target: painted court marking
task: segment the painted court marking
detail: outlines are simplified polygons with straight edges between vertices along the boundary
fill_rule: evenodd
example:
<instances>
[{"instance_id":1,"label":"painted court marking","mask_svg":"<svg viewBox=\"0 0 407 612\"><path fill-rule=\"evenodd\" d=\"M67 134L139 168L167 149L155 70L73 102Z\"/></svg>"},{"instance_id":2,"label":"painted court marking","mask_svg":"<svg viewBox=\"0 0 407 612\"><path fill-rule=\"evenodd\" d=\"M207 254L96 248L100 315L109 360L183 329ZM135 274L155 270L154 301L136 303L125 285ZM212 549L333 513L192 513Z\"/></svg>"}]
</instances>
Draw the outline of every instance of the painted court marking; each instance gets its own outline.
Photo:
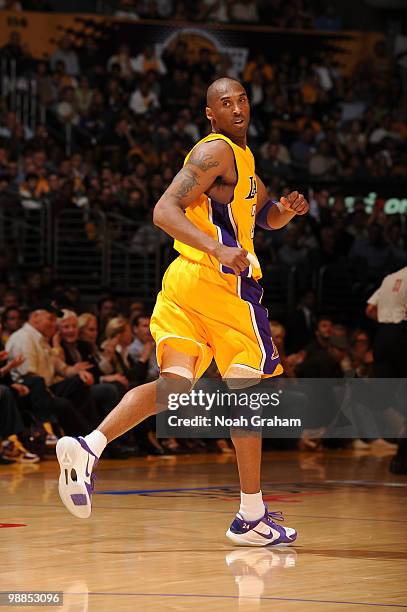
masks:
<instances>
[{"instance_id":1,"label":"painted court marking","mask_svg":"<svg viewBox=\"0 0 407 612\"><path fill-rule=\"evenodd\" d=\"M88 592L82 593L66 593L66 595L85 595L108 596L155 597L168 597L191 598L219 599L248 600L252 600L284 601L291 602L314 603L322 603L340 605L350 605L372 607L388 607L406 609L407 604L375 603L341 600L310 599L304 598L290 598L266 596L256 597L247 596L243 597L235 595L224 595L171 593L132 593Z\"/></svg>"}]
</instances>

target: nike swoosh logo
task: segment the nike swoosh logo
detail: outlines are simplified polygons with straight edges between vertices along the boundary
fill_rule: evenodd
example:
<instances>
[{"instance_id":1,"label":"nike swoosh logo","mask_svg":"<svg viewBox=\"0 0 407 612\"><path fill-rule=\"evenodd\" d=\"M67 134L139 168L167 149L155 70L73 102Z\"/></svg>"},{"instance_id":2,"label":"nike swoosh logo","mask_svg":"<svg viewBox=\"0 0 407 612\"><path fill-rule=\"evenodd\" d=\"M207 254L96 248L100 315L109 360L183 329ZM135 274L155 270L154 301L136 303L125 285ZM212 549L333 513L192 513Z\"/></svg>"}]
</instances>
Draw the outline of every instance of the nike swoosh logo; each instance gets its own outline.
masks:
<instances>
[{"instance_id":1,"label":"nike swoosh logo","mask_svg":"<svg viewBox=\"0 0 407 612\"><path fill-rule=\"evenodd\" d=\"M271 528L269 534L265 534L257 531L254 529L253 531L257 534L261 536L266 539L271 540L276 540L280 538L282 536L281 535L278 531Z\"/></svg>"},{"instance_id":2,"label":"nike swoosh logo","mask_svg":"<svg viewBox=\"0 0 407 612\"><path fill-rule=\"evenodd\" d=\"M90 473L88 471L89 461L89 457L90 457L88 453L87 463L85 471L85 475L88 479L90 477Z\"/></svg>"}]
</instances>

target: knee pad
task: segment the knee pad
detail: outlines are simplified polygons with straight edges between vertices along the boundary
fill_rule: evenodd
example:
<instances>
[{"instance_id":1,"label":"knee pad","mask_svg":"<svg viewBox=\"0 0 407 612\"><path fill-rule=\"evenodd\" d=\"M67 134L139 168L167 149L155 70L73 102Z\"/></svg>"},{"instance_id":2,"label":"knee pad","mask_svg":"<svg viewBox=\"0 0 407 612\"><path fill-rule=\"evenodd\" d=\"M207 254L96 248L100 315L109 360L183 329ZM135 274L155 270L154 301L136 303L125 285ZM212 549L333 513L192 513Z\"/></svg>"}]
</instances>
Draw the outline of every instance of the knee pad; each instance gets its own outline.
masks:
<instances>
[{"instance_id":1,"label":"knee pad","mask_svg":"<svg viewBox=\"0 0 407 612\"><path fill-rule=\"evenodd\" d=\"M192 382L193 378L193 373L191 369L187 367L178 365L173 365L175 366L170 366L161 371L161 375L166 374L173 374L177 376L178 377L184 378Z\"/></svg>"},{"instance_id":2,"label":"knee pad","mask_svg":"<svg viewBox=\"0 0 407 612\"><path fill-rule=\"evenodd\" d=\"M231 365L228 369L224 377L224 379L229 389L242 389L251 387L256 385L261 382L261 373L254 370L250 370L239 366L240 365Z\"/></svg>"},{"instance_id":3,"label":"knee pad","mask_svg":"<svg viewBox=\"0 0 407 612\"><path fill-rule=\"evenodd\" d=\"M164 373L163 371L157 381L156 398L156 408L158 413L168 409L169 401L169 396L173 394L179 395L180 394L189 393L193 386L193 382L192 377L190 378L183 376L179 373L175 373L172 369L167 369ZM175 365L174 369L180 370Z\"/></svg>"}]
</instances>

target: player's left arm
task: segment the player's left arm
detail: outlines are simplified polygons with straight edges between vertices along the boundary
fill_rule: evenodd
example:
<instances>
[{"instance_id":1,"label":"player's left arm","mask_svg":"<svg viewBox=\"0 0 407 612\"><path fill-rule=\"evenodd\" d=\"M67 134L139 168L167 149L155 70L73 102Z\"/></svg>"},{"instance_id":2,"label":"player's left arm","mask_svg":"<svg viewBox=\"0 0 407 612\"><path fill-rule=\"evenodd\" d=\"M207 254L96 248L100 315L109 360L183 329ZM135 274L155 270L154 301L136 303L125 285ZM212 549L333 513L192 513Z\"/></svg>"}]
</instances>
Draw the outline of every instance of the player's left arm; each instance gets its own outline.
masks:
<instances>
[{"instance_id":1,"label":"player's left arm","mask_svg":"<svg viewBox=\"0 0 407 612\"><path fill-rule=\"evenodd\" d=\"M309 205L303 194L299 194L297 191L293 191L285 197L281 197L278 202L270 200L266 187L260 178L256 174L257 189L256 224L266 229L279 229L288 224L295 215L303 215L307 213L309 209Z\"/></svg>"}]
</instances>

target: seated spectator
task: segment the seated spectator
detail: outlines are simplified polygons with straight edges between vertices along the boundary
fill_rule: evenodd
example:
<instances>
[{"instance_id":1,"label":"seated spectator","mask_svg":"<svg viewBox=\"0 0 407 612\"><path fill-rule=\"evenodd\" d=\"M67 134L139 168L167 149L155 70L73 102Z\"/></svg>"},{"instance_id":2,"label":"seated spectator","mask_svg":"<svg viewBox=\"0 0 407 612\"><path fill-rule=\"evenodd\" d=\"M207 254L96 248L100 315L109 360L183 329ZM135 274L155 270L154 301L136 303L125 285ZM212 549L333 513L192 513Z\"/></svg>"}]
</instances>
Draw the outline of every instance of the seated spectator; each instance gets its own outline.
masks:
<instances>
[{"instance_id":1,"label":"seated spectator","mask_svg":"<svg viewBox=\"0 0 407 612\"><path fill-rule=\"evenodd\" d=\"M273 66L269 62L266 57L264 53L260 52L256 56L255 58L247 63L243 73L243 78L245 82L251 82L253 75L255 71L260 71L261 74L265 82L273 80L274 72Z\"/></svg>"},{"instance_id":2,"label":"seated spectator","mask_svg":"<svg viewBox=\"0 0 407 612\"><path fill-rule=\"evenodd\" d=\"M75 91L76 103L79 114L87 114L91 105L93 97L93 91L90 87L89 80L86 76L82 76L79 80L79 84Z\"/></svg>"},{"instance_id":3,"label":"seated spectator","mask_svg":"<svg viewBox=\"0 0 407 612\"><path fill-rule=\"evenodd\" d=\"M260 153L263 158L267 159L269 145L272 144L277 147L277 158L278 162L284 165L290 165L291 161L289 153L287 148L281 141L281 132L278 128L274 127L270 130L268 141L263 144L260 149Z\"/></svg>"},{"instance_id":4,"label":"seated spectator","mask_svg":"<svg viewBox=\"0 0 407 612\"><path fill-rule=\"evenodd\" d=\"M137 10L137 5L135 0L119 0L119 7L117 11L116 9L115 16L129 19L134 20L139 20L140 16Z\"/></svg>"},{"instance_id":5,"label":"seated spectator","mask_svg":"<svg viewBox=\"0 0 407 612\"><path fill-rule=\"evenodd\" d=\"M106 339L102 345L102 350L105 356L107 356L105 352L107 345L109 348L109 341L115 340L116 344L114 352L110 360L112 366L115 373L121 374L127 378L131 387L136 386L145 382L147 376L149 363L149 355L145 354L139 357L137 361L133 359L129 353L129 347L133 341L131 325L128 320L121 316L111 319L107 324L105 332Z\"/></svg>"},{"instance_id":6,"label":"seated spectator","mask_svg":"<svg viewBox=\"0 0 407 612\"><path fill-rule=\"evenodd\" d=\"M24 432L24 424L14 395L11 388L0 383L0 403L1 407L0 414L0 465L6 465L17 462L25 464L31 463L31 464L40 462L40 457L34 453L28 452L18 437Z\"/></svg>"},{"instance_id":7,"label":"seated spectator","mask_svg":"<svg viewBox=\"0 0 407 612\"><path fill-rule=\"evenodd\" d=\"M285 231L283 242L283 246L279 249L278 256L281 262L289 266L296 266L304 262L307 254L306 248L299 245L299 234L294 225Z\"/></svg>"},{"instance_id":8,"label":"seated spectator","mask_svg":"<svg viewBox=\"0 0 407 612\"><path fill-rule=\"evenodd\" d=\"M188 55L188 51L187 44L182 40L178 40L174 46L168 47L164 51L162 57L168 73L174 76L177 70L183 72L189 72Z\"/></svg>"},{"instance_id":9,"label":"seated spectator","mask_svg":"<svg viewBox=\"0 0 407 612\"><path fill-rule=\"evenodd\" d=\"M281 162L279 158L280 154L279 145L269 142L267 148L267 152L265 155L265 159L260 160L259 166L262 172L264 172L265 176L270 178L276 175L281 178L287 178L291 177L291 169L289 165Z\"/></svg>"},{"instance_id":10,"label":"seated spectator","mask_svg":"<svg viewBox=\"0 0 407 612\"><path fill-rule=\"evenodd\" d=\"M133 236L130 245L130 251L141 256L145 256L156 252L158 248L170 242L168 235L150 222L146 220L136 231Z\"/></svg>"},{"instance_id":11,"label":"seated spectator","mask_svg":"<svg viewBox=\"0 0 407 612\"><path fill-rule=\"evenodd\" d=\"M190 94L190 84L188 80L189 76L188 71L179 69L175 69L173 73L171 73L171 78L168 73L162 85L161 100L165 102L166 107L173 111L177 111L184 107L185 107L185 102L188 98Z\"/></svg>"},{"instance_id":12,"label":"seated spectator","mask_svg":"<svg viewBox=\"0 0 407 612\"><path fill-rule=\"evenodd\" d=\"M311 253L311 260L315 256L314 264L320 267L334 263L338 260L339 254L336 249L336 241L335 230L331 227L322 227L320 234L320 246L319 251L315 251L314 253Z\"/></svg>"},{"instance_id":13,"label":"seated spectator","mask_svg":"<svg viewBox=\"0 0 407 612\"><path fill-rule=\"evenodd\" d=\"M354 258L361 258L365 260L372 277L378 277L383 276L383 272L386 264L389 260L391 254L389 246L384 242L383 229L379 224L373 224L368 227L368 237L366 238L360 237L355 239L349 254L349 257Z\"/></svg>"},{"instance_id":14,"label":"seated spectator","mask_svg":"<svg viewBox=\"0 0 407 612\"><path fill-rule=\"evenodd\" d=\"M129 354L135 362L141 360L142 363L148 361L147 381L156 380L159 374L159 370L155 353L155 344L150 331L150 316L141 315L133 316L131 323L134 338L128 349Z\"/></svg>"},{"instance_id":15,"label":"seated spectator","mask_svg":"<svg viewBox=\"0 0 407 612\"><path fill-rule=\"evenodd\" d=\"M296 352L305 348L311 341L316 322L316 294L311 290L307 290L302 295L293 315L289 319L289 323L287 327L288 332L287 347L289 352Z\"/></svg>"},{"instance_id":16,"label":"seated spectator","mask_svg":"<svg viewBox=\"0 0 407 612\"><path fill-rule=\"evenodd\" d=\"M385 229L385 240L390 248L392 261L394 262L394 267L402 267L402 265L407 263L407 255L406 242L403 236L402 231L402 226L396 222L388 225Z\"/></svg>"},{"instance_id":17,"label":"seated spectator","mask_svg":"<svg viewBox=\"0 0 407 612\"><path fill-rule=\"evenodd\" d=\"M50 73L48 63L44 61L37 62L35 78L40 103L47 107L51 107L56 102L58 94L58 88L55 81Z\"/></svg>"},{"instance_id":18,"label":"seated spectator","mask_svg":"<svg viewBox=\"0 0 407 612\"><path fill-rule=\"evenodd\" d=\"M118 49L117 53L109 58L107 65L109 72L116 64L119 68L119 74L123 79L130 80L134 74L132 66L132 59L130 55L130 50L128 45L122 44Z\"/></svg>"},{"instance_id":19,"label":"seated spectator","mask_svg":"<svg viewBox=\"0 0 407 612\"><path fill-rule=\"evenodd\" d=\"M320 351L325 352L328 350L330 340L332 333L333 323L331 318L321 314L318 318L314 334L314 337L309 344L306 345L305 349L307 356L311 356Z\"/></svg>"},{"instance_id":20,"label":"seated spectator","mask_svg":"<svg viewBox=\"0 0 407 612\"><path fill-rule=\"evenodd\" d=\"M216 23L227 23L229 20L229 5L228 0L203 0L198 6L198 13L196 16L196 20L201 22L212 21Z\"/></svg>"},{"instance_id":21,"label":"seated spectator","mask_svg":"<svg viewBox=\"0 0 407 612\"><path fill-rule=\"evenodd\" d=\"M22 328L12 334L7 343L6 348L11 359L17 358L22 354L25 360L11 372L15 382L22 382L29 386L31 377L40 377L44 382L43 404L51 405L50 411L56 414L65 433L85 434L94 429L98 423L98 418L91 406L88 387L89 379L87 371L92 367L90 363L82 362L69 366L53 353L49 341L56 333L56 317L60 312L48 302L31 307L28 320ZM49 397L46 388L50 390L55 397Z\"/></svg>"},{"instance_id":22,"label":"seated spectator","mask_svg":"<svg viewBox=\"0 0 407 612\"><path fill-rule=\"evenodd\" d=\"M339 136L341 142L342 142L349 154L363 154L366 149L366 135L362 129L361 122L356 120L354 120L344 126L344 130L342 132Z\"/></svg>"},{"instance_id":23,"label":"seated spectator","mask_svg":"<svg viewBox=\"0 0 407 612\"><path fill-rule=\"evenodd\" d=\"M341 119L342 123L350 121L362 119L364 113L366 109L366 103L361 99L357 97L354 90L351 87L345 94L343 101L340 103L341 111Z\"/></svg>"},{"instance_id":24,"label":"seated spectator","mask_svg":"<svg viewBox=\"0 0 407 612\"><path fill-rule=\"evenodd\" d=\"M67 364L72 366L85 360L93 366L85 373L89 376L90 394L98 413L99 421L103 418L118 404L128 387L128 379L123 375L118 373L112 374L104 374L100 367L103 362L103 358L98 360L93 345L84 340L79 339L79 321L75 312L67 310L62 310L63 316L58 319L58 332L53 339L54 349ZM115 441L109 455L112 458L124 458L132 454L133 448L123 445L121 441ZM94 326L94 331L90 333L95 340L97 335L96 318L88 320L88 328Z\"/></svg>"},{"instance_id":25,"label":"seated spectator","mask_svg":"<svg viewBox=\"0 0 407 612\"><path fill-rule=\"evenodd\" d=\"M166 69L163 63L159 57L157 57L155 47L152 45L147 45L142 53L138 55L133 59L131 59L131 66L133 71L138 74L142 75L146 75L150 70L156 73L162 75L166 73Z\"/></svg>"},{"instance_id":26,"label":"seated spectator","mask_svg":"<svg viewBox=\"0 0 407 612\"><path fill-rule=\"evenodd\" d=\"M79 74L80 70L78 56L75 50L73 49L71 41L69 37L65 36L60 40L57 51L52 54L50 59L51 67L55 70L56 66L59 61L63 61L66 68L68 74L75 77Z\"/></svg>"},{"instance_id":27,"label":"seated spectator","mask_svg":"<svg viewBox=\"0 0 407 612\"><path fill-rule=\"evenodd\" d=\"M310 156L309 161L309 171L310 175L318 178L325 179L334 178L338 170L338 161L332 154L329 145L325 140L321 140L317 147L317 151Z\"/></svg>"},{"instance_id":28,"label":"seated spectator","mask_svg":"<svg viewBox=\"0 0 407 612\"><path fill-rule=\"evenodd\" d=\"M1 338L1 342L5 345L11 335L21 327L23 323L23 320L21 311L18 307L14 306L8 306L4 311L1 316L2 329Z\"/></svg>"},{"instance_id":29,"label":"seated spectator","mask_svg":"<svg viewBox=\"0 0 407 612\"><path fill-rule=\"evenodd\" d=\"M230 12L230 16L231 20L240 23L259 23L259 18L258 9L256 0L234 0L231 4Z\"/></svg>"},{"instance_id":30,"label":"seated spectator","mask_svg":"<svg viewBox=\"0 0 407 612\"><path fill-rule=\"evenodd\" d=\"M21 204L24 209L29 210L40 210L44 204L41 198L39 186L39 177L36 173L31 173L26 175L26 181L21 183L19 189L21 200Z\"/></svg>"},{"instance_id":31,"label":"seated spectator","mask_svg":"<svg viewBox=\"0 0 407 612\"><path fill-rule=\"evenodd\" d=\"M4 313L6 309L12 306L19 308L20 304L20 298L19 293L16 289L8 288L4 294L2 301L2 305L0 308L0 313Z\"/></svg>"},{"instance_id":32,"label":"seated spectator","mask_svg":"<svg viewBox=\"0 0 407 612\"><path fill-rule=\"evenodd\" d=\"M16 74L19 75L26 73L30 68L32 64L32 58L23 44L22 41L20 32L15 31L11 31L9 37L8 42L0 49L1 55L5 62L5 67L10 66L11 61L15 61L16 70Z\"/></svg>"},{"instance_id":33,"label":"seated spectator","mask_svg":"<svg viewBox=\"0 0 407 612\"><path fill-rule=\"evenodd\" d=\"M23 125L20 121L15 113L10 111L11 112L4 113L2 118L0 120L0 137L6 140L11 142L16 141L27 141L31 139L33 135L31 129L27 125Z\"/></svg>"},{"instance_id":34,"label":"seated spectator","mask_svg":"<svg viewBox=\"0 0 407 612\"><path fill-rule=\"evenodd\" d=\"M62 91L61 96L61 101L57 104L56 111L58 119L64 124L75 125L79 125L80 117L78 109L78 105L77 101L75 97L75 91L73 87L67 87Z\"/></svg>"},{"instance_id":35,"label":"seated spectator","mask_svg":"<svg viewBox=\"0 0 407 612\"><path fill-rule=\"evenodd\" d=\"M270 329L272 338L274 343L277 348L281 361L282 365L284 369L284 376L290 378L295 378L295 369L292 363L287 358L285 350L285 342L286 330L284 326L277 321L270 321Z\"/></svg>"},{"instance_id":36,"label":"seated spectator","mask_svg":"<svg viewBox=\"0 0 407 612\"><path fill-rule=\"evenodd\" d=\"M355 375L360 378L369 378L373 377L373 353L370 339L368 334L363 329L357 329L352 333L351 340L351 355L353 367L355 371Z\"/></svg>"},{"instance_id":37,"label":"seated spectator","mask_svg":"<svg viewBox=\"0 0 407 612\"><path fill-rule=\"evenodd\" d=\"M6 360L9 356L0 343L0 388L5 387L0 395L4 399L5 410L2 430L0 424L0 437L6 437L8 457L12 454L16 461L27 462L38 462L37 453L30 449L34 457L25 456L28 451L24 446L24 441L37 450L45 451L46 447L54 450L57 440L50 422L54 420L47 405L38 405L38 391L42 384L42 380L33 376L29 385L18 382L13 382L12 374L25 360L22 355ZM29 433L22 424L21 411L26 411L28 420L41 432L44 445L39 450L31 439ZM4 427L9 432L4 436Z\"/></svg>"},{"instance_id":38,"label":"seated spectator","mask_svg":"<svg viewBox=\"0 0 407 612\"><path fill-rule=\"evenodd\" d=\"M90 313L83 313L78 318L79 340L86 344L88 352L91 357L90 362L95 362L100 371L99 380L102 382L118 382L127 387L128 383L127 379L121 374L113 374L113 367L111 362L114 356L114 352L117 344L117 338L105 343L105 347L103 353L99 348L97 343L98 335L98 325L96 316Z\"/></svg>"},{"instance_id":39,"label":"seated spectator","mask_svg":"<svg viewBox=\"0 0 407 612\"><path fill-rule=\"evenodd\" d=\"M117 304L113 298L109 296L100 299L97 305L97 312L98 310L97 318L99 333L99 337L104 337L105 332L105 328L107 324L112 318L117 316L118 310Z\"/></svg>"},{"instance_id":40,"label":"seated spectator","mask_svg":"<svg viewBox=\"0 0 407 612\"><path fill-rule=\"evenodd\" d=\"M308 169L309 160L314 150L313 143L314 137L314 133L311 127L306 127L298 140L294 142L290 149L290 154L293 166L304 171Z\"/></svg>"},{"instance_id":41,"label":"seated spectator","mask_svg":"<svg viewBox=\"0 0 407 612\"><path fill-rule=\"evenodd\" d=\"M144 80L140 82L138 87L131 96L129 104L129 108L137 115L143 115L148 113L156 109L160 106L157 95L150 88L147 82Z\"/></svg>"}]
</instances>

